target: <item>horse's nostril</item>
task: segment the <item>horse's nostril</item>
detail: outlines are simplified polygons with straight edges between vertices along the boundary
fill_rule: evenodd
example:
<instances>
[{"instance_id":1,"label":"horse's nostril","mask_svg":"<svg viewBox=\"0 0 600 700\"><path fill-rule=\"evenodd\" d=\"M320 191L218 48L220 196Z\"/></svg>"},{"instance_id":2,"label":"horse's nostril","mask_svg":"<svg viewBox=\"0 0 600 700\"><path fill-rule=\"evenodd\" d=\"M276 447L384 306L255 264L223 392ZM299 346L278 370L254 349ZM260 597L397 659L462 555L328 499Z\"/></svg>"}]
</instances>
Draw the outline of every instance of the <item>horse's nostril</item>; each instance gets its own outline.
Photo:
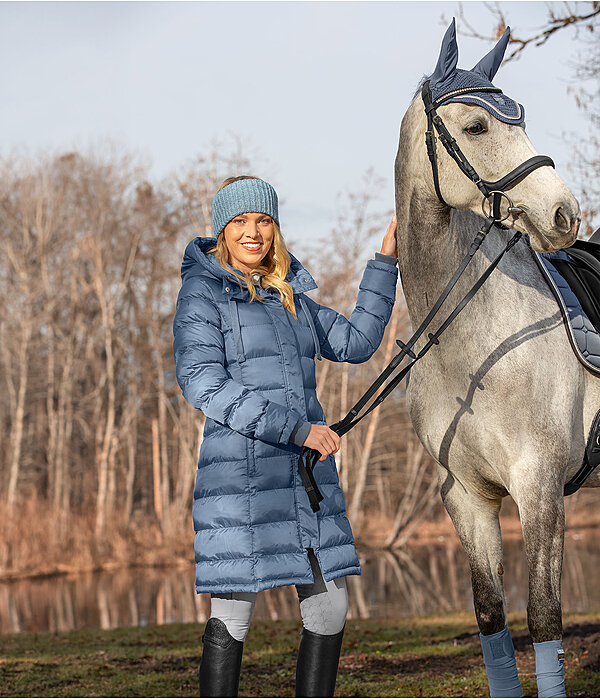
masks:
<instances>
[{"instance_id":1,"label":"horse's nostril","mask_svg":"<svg viewBox=\"0 0 600 700\"><path fill-rule=\"evenodd\" d=\"M561 230L566 231L570 230L571 225L569 219L565 215L561 207L558 207L555 213L554 220L555 228Z\"/></svg>"}]
</instances>

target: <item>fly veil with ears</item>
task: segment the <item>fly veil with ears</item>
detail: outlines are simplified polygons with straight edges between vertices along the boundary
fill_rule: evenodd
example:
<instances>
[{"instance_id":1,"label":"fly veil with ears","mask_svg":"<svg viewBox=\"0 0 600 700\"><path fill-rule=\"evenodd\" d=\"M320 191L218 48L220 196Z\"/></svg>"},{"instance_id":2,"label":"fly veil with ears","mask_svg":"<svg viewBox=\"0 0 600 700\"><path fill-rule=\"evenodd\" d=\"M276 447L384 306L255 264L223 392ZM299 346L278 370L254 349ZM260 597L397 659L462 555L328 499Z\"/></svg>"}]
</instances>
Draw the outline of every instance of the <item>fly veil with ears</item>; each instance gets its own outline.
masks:
<instances>
[{"instance_id":1,"label":"fly veil with ears","mask_svg":"<svg viewBox=\"0 0 600 700\"><path fill-rule=\"evenodd\" d=\"M510 37L509 26L493 49L469 71L457 68L458 56L455 20L453 19L444 36L438 61L434 72L423 84L421 93L428 122L426 137L427 151L432 167L435 188L438 199L448 206L441 193L439 185L435 128L442 144L464 174L475 183L490 206L496 222L500 221L500 204L503 196L509 202L509 211L507 217L518 212L505 192L538 167L548 165L554 167L554 162L548 156L538 155L528 159L502 178L494 182L483 180L466 158L436 111L439 106L452 102L458 102L476 105L483 108L498 120L511 125L523 125L525 112L522 105L506 95L491 83L502 62Z\"/></svg>"}]
</instances>

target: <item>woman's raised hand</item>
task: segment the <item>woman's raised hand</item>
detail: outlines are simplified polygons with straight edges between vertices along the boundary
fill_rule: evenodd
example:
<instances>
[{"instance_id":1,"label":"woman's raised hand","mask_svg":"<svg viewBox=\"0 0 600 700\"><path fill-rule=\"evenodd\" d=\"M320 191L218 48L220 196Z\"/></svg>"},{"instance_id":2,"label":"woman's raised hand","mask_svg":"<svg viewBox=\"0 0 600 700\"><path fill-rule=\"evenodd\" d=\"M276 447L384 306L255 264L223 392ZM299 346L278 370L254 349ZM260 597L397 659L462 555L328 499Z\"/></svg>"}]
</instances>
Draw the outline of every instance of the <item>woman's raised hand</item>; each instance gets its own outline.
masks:
<instances>
[{"instance_id":1,"label":"woman's raised hand","mask_svg":"<svg viewBox=\"0 0 600 700\"><path fill-rule=\"evenodd\" d=\"M319 461L323 461L330 454L335 453L339 450L341 441L340 436L326 425L312 424L309 434L306 439L303 446L319 451L321 454Z\"/></svg>"},{"instance_id":2,"label":"woman's raised hand","mask_svg":"<svg viewBox=\"0 0 600 700\"><path fill-rule=\"evenodd\" d=\"M387 255L398 257L396 232L397 226L396 214L394 214L386 232L382 244L381 253Z\"/></svg>"}]
</instances>

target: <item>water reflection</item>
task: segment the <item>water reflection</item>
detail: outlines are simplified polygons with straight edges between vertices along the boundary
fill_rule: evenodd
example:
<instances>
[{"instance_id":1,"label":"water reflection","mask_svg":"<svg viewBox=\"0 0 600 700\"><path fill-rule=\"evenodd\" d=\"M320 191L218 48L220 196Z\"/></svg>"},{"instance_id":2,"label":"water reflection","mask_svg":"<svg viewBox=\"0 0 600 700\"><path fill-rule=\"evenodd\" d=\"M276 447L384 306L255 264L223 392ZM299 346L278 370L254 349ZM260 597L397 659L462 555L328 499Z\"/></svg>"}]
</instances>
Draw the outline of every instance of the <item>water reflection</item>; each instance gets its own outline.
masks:
<instances>
[{"instance_id":1,"label":"water reflection","mask_svg":"<svg viewBox=\"0 0 600 700\"><path fill-rule=\"evenodd\" d=\"M194 588L194 570L190 568L142 568L22 581L0 585L0 633L27 631L61 631L84 627L110 628L155 623L206 621L210 612L209 595L196 595ZM453 536L427 546L409 547L394 552L361 550L362 577L348 576L350 618L399 617L458 610L472 611L472 596L468 566L464 552ZM596 583L600 575L600 551L594 537L569 534L566 540L563 576L563 608L571 612L600 609L600 590ZM505 542L504 552L505 583L509 607L513 611L525 610L527 602L527 571L521 540ZM253 619L300 619L299 607L294 588L288 586L259 593Z\"/></svg>"}]
</instances>

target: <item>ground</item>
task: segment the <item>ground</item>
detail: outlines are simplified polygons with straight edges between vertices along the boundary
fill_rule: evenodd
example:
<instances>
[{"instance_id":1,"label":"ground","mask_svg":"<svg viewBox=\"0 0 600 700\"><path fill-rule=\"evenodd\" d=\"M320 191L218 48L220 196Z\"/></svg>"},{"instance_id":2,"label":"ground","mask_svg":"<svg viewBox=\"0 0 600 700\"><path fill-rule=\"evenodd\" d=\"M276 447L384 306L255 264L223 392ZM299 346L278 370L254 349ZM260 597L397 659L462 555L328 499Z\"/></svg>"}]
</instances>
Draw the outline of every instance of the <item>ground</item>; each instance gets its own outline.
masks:
<instances>
[{"instance_id":1,"label":"ground","mask_svg":"<svg viewBox=\"0 0 600 700\"><path fill-rule=\"evenodd\" d=\"M200 660L202 624L173 624L109 630L90 629L61 633L23 633L0 637L0 696L27 697L197 697L196 671ZM348 619L335 696L354 697L487 697L488 690L474 615L465 613L394 620ZM272 622L254 621L245 646L240 687L240 697L292 697L294 693L295 658L299 639L300 624L293 621ZM600 693L600 613L565 615L564 642L567 692L570 697L598 697ZM532 646L526 627L523 614L509 616L525 696L536 696L535 669Z\"/></svg>"}]
</instances>

